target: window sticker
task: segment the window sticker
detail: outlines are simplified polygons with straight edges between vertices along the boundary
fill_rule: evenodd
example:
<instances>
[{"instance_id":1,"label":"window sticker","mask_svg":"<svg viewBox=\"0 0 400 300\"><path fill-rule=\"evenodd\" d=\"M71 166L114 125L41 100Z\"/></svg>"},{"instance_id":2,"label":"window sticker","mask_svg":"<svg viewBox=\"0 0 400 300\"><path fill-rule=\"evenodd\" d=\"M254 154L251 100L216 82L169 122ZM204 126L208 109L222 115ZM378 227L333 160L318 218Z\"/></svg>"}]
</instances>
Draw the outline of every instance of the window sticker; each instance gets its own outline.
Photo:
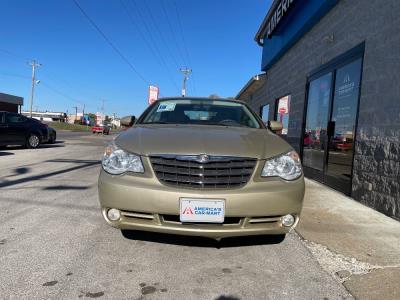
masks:
<instances>
[{"instance_id":1,"label":"window sticker","mask_svg":"<svg viewBox=\"0 0 400 300\"><path fill-rule=\"evenodd\" d=\"M172 103L164 102L165 103L160 103L157 109L157 112L174 111L175 109L176 103Z\"/></svg>"}]
</instances>

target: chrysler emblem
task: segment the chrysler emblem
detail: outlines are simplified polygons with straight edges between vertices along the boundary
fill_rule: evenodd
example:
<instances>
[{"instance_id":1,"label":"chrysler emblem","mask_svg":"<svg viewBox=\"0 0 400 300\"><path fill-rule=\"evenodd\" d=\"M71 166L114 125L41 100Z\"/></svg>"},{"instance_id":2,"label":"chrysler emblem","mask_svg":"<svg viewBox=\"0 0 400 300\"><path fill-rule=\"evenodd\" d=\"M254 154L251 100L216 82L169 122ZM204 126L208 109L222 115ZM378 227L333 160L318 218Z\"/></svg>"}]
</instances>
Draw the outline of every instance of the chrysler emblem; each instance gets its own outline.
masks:
<instances>
[{"instance_id":1,"label":"chrysler emblem","mask_svg":"<svg viewBox=\"0 0 400 300\"><path fill-rule=\"evenodd\" d=\"M197 162L204 163L205 163L209 161L209 156L205 154L200 154L202 155L199 155L197 160L199 161Z\"/></svg>"}]
</instances>

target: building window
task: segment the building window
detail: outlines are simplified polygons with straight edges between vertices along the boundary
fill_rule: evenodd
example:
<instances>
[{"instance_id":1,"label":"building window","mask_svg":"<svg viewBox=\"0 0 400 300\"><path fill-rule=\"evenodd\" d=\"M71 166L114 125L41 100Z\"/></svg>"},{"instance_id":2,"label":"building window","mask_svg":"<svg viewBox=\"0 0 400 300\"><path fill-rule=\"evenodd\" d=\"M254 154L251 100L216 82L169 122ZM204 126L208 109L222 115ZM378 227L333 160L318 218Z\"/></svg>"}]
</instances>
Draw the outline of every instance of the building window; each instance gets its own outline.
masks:
<instances>
[{"instance_id":1,"label":"building window","mask_svg":"<svg viewBox=\"0 0 400 300\"><path fill-rule=\"evenodd\" d=\"M269 119L269 104L265 104L267 105L261 106L260 111L260 116L262 119L262 120L264 123L268 121Z\"/></svg>"},{"instance_id":2,"label":"building window","mask_svg":"<svg viewBox=\"0 0 400 300\"><path fill-rule=\"evenodd\" d=\"M288 131L290 105L291 95L287 95L276 100L276 113L275 120L280 122L283 124L283 128L280 134L285 135L287 135Z\"/></svg>"}]
</instances>

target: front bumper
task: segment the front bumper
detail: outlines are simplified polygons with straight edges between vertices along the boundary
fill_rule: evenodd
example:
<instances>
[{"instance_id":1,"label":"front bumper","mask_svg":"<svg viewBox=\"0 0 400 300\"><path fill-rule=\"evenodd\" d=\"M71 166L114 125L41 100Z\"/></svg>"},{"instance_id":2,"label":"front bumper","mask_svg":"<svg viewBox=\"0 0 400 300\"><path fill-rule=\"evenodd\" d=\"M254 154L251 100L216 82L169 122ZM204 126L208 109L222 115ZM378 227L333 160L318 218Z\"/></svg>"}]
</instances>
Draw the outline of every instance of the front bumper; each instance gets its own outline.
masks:
<instances>
[{"instance_id":1,"label":"front bumper","mask_svg":"<svg viewBox=\"0 0 400 300\"><path fill-rule=\"evenodd\" d=\"M101 170L99 178L99 197L103 215L108 224L117 228L149 231L165 233L220 238L235 236L270 234L283 234L288 232L296 226L299 220L302 207L304 192L304 177L289 182L276 178L260 178L262 164L258 163L252 177L244 187L233 189L210 190L180 189L161 184L152 172L148 162L144 159L146 173L142 174L115 176L109 174ZM180 198L225 199L225 224L183 223L179 222L180 206ZM283 227L281 221L281 216L291 213L297 219L292 227ZM117 221L112 221L107 218L107 211L111 208L121 209L121 218Z\"/></svg>"}]
</instances>

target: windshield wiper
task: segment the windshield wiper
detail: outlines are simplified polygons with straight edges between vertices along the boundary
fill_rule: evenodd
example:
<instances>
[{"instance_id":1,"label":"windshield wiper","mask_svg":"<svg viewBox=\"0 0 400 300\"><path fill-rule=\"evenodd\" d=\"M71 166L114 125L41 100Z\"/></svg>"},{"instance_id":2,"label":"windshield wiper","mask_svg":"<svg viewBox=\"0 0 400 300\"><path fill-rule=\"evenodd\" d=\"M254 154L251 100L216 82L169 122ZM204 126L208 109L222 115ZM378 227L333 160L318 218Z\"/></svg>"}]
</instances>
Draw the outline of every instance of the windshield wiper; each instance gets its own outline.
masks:
<instances>
[{"instance_id":1,"label":"windshield wiper","mask_svg":"<svg viewBox=\"0 0 400 300\"><path fill-rule=\"evenodd\" d=\"M206 125L218 126L233 127L250 127L245 125L240 124L236 124L235 122L235 124L219 123L206 123L208 124L203 124Z\"/></svg>"},{"instance_id":2,"label":"windshield wiper","mask_svg":"<svg viewBox=\"0 0 400 300\"><path fill-rule=\"evenodd\" d=\"M171 123L159 121L155 122L146 122L141 124L173 124Z\"/></svg>"}]
</instances>

